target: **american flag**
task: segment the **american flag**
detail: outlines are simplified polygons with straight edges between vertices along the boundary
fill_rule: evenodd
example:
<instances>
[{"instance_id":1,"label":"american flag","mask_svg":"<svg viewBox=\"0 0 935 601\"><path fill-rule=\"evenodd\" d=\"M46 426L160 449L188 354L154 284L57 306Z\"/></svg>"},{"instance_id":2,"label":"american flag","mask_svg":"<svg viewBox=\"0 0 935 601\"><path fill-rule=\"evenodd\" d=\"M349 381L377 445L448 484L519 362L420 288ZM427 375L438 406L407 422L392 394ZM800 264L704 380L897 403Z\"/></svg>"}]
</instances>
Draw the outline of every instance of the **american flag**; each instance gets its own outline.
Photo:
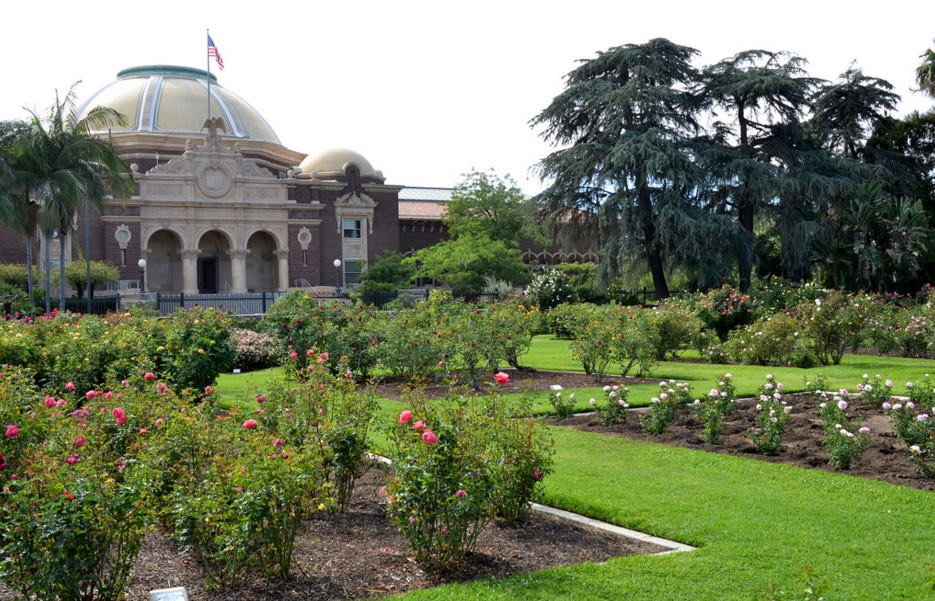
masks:
<instances>
[{"instance_id":1,"label":"american flag","mask_svg":"<svg viewBox=\"0 0 935 601\"><path fill-rule=\"evenodd\" d=\"M215 58L218 65L219 69L224 70L224 63L222 58L219 52L210 35L208 35L208 56Z\"/></svg>"}]
</instances>

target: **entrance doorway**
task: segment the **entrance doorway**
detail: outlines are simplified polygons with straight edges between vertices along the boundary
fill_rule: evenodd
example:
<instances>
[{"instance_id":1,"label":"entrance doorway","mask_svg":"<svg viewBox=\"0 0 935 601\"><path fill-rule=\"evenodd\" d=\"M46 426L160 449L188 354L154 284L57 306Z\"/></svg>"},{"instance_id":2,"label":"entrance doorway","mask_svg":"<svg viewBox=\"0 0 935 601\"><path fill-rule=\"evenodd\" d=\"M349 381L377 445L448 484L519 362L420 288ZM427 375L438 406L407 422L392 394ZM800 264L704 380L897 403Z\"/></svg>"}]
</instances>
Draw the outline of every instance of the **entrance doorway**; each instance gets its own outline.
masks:
<instances>
[{"instance_id":1,"label":"entrance doorway","mask_svg":"<svg viewBox=\"0 0 935 601\"><path fill-rule=\"evenodd\" d=\"M218 291L218 260L216 257L198 258L198 282L199 292L203 294L216 294Z\"/></svg>"}]
</instances>

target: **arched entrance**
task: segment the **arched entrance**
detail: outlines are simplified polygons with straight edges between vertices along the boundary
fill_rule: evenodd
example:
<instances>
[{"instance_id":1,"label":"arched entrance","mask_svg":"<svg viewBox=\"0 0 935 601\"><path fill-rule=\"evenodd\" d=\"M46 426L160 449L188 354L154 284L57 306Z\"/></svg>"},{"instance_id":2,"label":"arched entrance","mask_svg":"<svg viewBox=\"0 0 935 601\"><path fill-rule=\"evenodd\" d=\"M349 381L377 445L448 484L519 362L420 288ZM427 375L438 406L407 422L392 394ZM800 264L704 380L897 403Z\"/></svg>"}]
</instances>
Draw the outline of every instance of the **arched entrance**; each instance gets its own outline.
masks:
<instances>
[{"instance_id":1,"label":"arched entrance","mask_svg":"<svg viewBox=\"0 0 935 601\"><path fill-rule=\"evenodd\" d=\"M231 246L227 237L221 232L215 230L204 233L199 242L199 254L197 264L197 279L199 293L210 294L228 292L232 290L232 278L230 250Z\"/></svg>"},{"instance_id":2,"label":"arched entrance","mask_svg":"<svg viewBox=\"0 0 935 601\"><path fill-rule=\"evenodd\" d=\"M277 290L277 272L276 243L272 236L265 232L256 232L247 240L246 273L246 287L248 292L261 292Z\"/></svg>"},{"instance_id":3,"label":"arched entrance","mask_svg":"<svg viewBox=\"0 0 935 601\"><path fill-rule=\"evenodd\" d=\"M181 240L175 233L168 230L158 230L150 236L147 247L146 289L151 292L178 291L182 290L183 281L182 276Z\"/></svg>"}]
</instances>

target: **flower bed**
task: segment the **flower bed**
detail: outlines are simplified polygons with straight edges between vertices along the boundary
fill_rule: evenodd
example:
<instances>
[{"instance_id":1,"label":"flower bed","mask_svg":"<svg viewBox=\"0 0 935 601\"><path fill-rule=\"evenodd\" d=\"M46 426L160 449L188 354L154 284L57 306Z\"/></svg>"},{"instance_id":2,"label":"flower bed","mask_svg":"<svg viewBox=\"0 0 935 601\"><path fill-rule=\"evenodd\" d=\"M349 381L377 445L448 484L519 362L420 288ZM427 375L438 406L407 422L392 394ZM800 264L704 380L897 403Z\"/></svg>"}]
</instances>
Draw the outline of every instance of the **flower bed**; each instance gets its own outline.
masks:
<instances>
[{"instance_id":1,"label":"flower bed","mask_svg":"<svg viewBox=\"0 0 935 601\"><path fill-rule=\"evenodd\" d=\"M583 527L549 516L533 513L516 525L488 528L480 537L477 550L458 571L441 575L426 573L410 560L411 553L406 542L386 516L385 501L378 492L386 480L386 474L380 466L368 471L356 485L349 511L345 514L321 513L314 516L297 539L295 547L295 577L286 583L268 582L248 572L236 589L210 591L205 588L205 567L157 531L149 537L132 569L127 599L146 599L149 590L185 585L191 598L206 601L222 600L343 599L395 594L446 583L481 578L497 578L551 567L588 561L600 562L616 556L664 551L660 547ZM13 592L0 586L0 600L13 599Z\"/></svg>"},{"instance_id":2,"label":"flower bed","mask_svg":"<svg viewBox=\"0 0 935 601\"><path fill-rule=\"evenodd\" d=\"M864 407L855 402L848 409L850 416L870 429L867 444L862 453L847 470L834 470L829 464L828 452L822 441L825 435L819 408L819 400L808 394L785 396L792 408L778 454L772 456L760 455L748 436L748 431L755 425L758 414L754 400L738 400L736 411L723 418L722 444L716 446L705 443L703 439L704 424L692 411L682 411L661 435L655 436L649 434L641 427L636 415L631 415L625 423L606 427L596 414L579 415L563 420L549 419L549 423L594 432L604 433L715 452L727 453L803 467L824 469L926 490L935 490L935 479L925 478L917 473L913 460L894 432L889 418L880 409ZM645 410L633 410L638 414Z\"/></svg>"}]
</instances>

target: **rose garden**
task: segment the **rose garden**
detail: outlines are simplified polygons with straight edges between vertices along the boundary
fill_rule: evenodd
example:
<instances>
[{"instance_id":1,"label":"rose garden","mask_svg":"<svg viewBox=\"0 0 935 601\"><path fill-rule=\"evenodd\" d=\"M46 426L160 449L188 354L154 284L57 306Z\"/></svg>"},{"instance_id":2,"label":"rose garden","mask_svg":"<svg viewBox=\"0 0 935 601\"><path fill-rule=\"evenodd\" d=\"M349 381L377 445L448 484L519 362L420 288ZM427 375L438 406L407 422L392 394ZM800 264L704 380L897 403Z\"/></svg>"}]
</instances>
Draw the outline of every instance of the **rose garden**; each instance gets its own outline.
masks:
<instances>
[{"instance_id":1,"label":"rose garden","mask_svg":"<svg viewBox=\"0 0 935 601\"><path fill-rule=\"evenodd\" d=\"M59 313L31 318L10 316L0 331L2 458L2 598L71 599L145 598L149 590L183 585L194 598L348 598L403 593L429 598L579 596L634 598L770 598L777 591L824 587L836 598L922 598L933 575L931 514L935 506L935 380L930 376L935 305L932 299L852 295L806 287L742 295L727 287L646 308L566 303L540 311L529 297L486 304L465 303L440 293L411 307L324 304L302 292L289 293L259 321L200 309L163 318L141 311L98 317ZM692 552L658 555L663 549L529 511L534 501L693 546Z\"/></svg>"}]
</instances>

